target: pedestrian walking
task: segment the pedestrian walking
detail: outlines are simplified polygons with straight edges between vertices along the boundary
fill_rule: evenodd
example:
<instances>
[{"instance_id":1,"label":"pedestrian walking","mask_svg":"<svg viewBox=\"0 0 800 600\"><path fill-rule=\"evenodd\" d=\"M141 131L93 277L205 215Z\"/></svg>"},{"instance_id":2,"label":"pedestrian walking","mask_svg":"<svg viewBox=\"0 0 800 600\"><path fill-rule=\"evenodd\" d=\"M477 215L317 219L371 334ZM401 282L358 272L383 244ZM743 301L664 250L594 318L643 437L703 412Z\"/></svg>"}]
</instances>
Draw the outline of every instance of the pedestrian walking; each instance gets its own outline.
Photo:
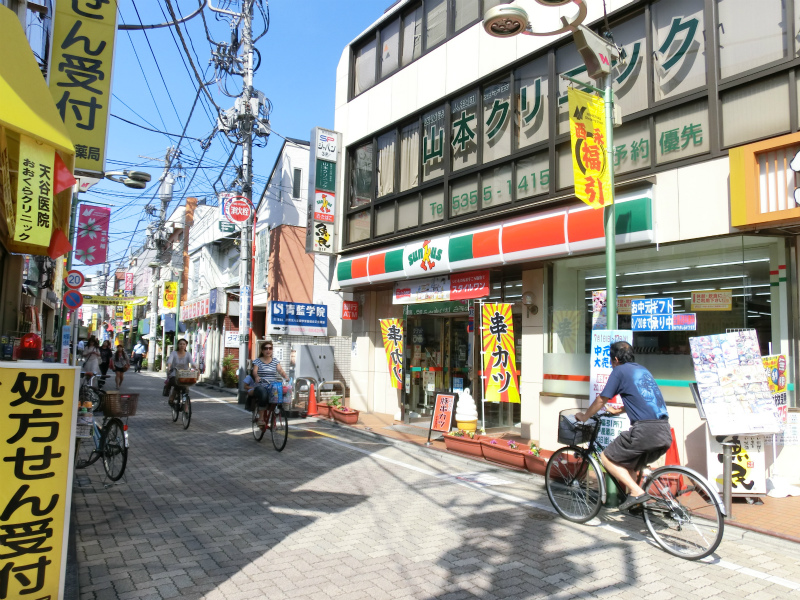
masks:
<instances>
[{"instance_id":1,"label":"pedestrian walking","mask_svg":"<svg viewBox=\"0 0 800 600\"><path fill-rule=\"evenodd\" d=\"M116 389L120 389L124 379L124 373L130 368L130 360L122 345L118 345L112 359L113 366L116 376Z\"/></svg>"},{"instance_id":2,"label":"pedestrian walking","mask_svg":"<svg viewBox=\"0 0 800 600\"><path fill-rule=\"evenodd\" d=\"M113 353L110 342L111 341L107 340L102 343L100 350L100 358L99 367L103 378L105 378L107 374Z\"/></svg>"},{"instance_id":3,"label":"pedestrian walking","mask_svg":"<svg viewBox=\"0 0 800 600\"><path fill-rule=\"evenodd\" d=\"M134 372L138 373L141 371L143 359L147 356L147 347L144 342L144 338L140 338L138 343L133 347L132 361L134 368Z\"/></svg>"}]
</instances>

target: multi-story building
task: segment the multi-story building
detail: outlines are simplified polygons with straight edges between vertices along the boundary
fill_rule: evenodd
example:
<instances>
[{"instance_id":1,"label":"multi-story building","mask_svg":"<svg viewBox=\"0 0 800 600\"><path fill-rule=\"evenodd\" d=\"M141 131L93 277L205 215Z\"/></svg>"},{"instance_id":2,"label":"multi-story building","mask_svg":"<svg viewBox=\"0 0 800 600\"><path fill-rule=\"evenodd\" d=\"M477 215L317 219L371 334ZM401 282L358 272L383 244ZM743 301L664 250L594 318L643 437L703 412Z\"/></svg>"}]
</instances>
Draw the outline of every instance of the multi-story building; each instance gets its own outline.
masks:
<instances>
[{"instance_id":1,"label":"multi-story building","mask_svg":"<svg viewBox=\"0 0 800 600\"><path fill-rule=\"evenodd\" d=\"M481 15L498 2L471 0L409 0L396 3L344 50L337 70L335 129L342 133L346 156L340 178L337 285L357 298L362 308L353 330L352 406L395 415L404 401L418 415L429 412L434 391L471 387L475 398L482 399L478 314L472 332L469 303L401 304L407 292L437 285L433 277L488 271L489 291L483 300L511 303L522 402L482 405L486 426L509 428L550 448L555 447L557 415L561 409L588 405L593 292L606 288L603 215L575 199L565 75L588 81L585 67L569 33L496 39L484 32ZM652 371L666 397L681 456L689 465L706 465L706 433L688 386L695 380L688 338L737 328L756 329L762 354L781 353L789 356L789 421L798 419L794 382L798 364L797 234L800 220L792 158L800 147L798 99L798 4L778 0L753 4L743 0L612 0L589 3L585 24L601 32L606 4L609 30L627 57L613 68L613 87L622 122L614 131L619 329L630 329L630 297L672 297L675 313L694 314L695 331L634 332L636 359ZM392 389L378 321L391 317L404 319L407 343L404 390ZM560 10L529 0L521 3L538 29L556 21ZM718 289L725 300L716 311L692 310L692 295ZM787 445L780 450L781 461L790 459L798 448Z\"/></svg>"}]
</instances>

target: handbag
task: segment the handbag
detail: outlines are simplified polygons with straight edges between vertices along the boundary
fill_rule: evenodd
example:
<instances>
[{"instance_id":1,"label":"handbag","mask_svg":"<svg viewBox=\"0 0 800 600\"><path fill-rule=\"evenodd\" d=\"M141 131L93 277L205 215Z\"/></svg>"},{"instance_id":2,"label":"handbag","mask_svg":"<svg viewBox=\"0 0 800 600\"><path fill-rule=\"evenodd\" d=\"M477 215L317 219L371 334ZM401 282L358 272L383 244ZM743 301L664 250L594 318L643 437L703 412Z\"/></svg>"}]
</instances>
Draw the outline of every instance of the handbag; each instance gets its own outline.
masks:
<instances>
[{"instance_id":1,"label":"handbag","mask_svg":"<svg viewBox=\"0 0 800 600\"><path fill-rule=\"evenodd\" d=\"M170 392L170 384L169 379L167 379L164 384L162 392L162 396L167 397L169 396Z\"/></svg>"},{"instance_id":2,"label":"handbag","mask_svg":"<svg viewBox=\"0 0 800 600\"><path fill-rule=\"evenodd\" d=\"M130 366L129 362L128 364L127 362L123 368L123 372L127 372L129 370Z\"/></svg>"}]
</instances>

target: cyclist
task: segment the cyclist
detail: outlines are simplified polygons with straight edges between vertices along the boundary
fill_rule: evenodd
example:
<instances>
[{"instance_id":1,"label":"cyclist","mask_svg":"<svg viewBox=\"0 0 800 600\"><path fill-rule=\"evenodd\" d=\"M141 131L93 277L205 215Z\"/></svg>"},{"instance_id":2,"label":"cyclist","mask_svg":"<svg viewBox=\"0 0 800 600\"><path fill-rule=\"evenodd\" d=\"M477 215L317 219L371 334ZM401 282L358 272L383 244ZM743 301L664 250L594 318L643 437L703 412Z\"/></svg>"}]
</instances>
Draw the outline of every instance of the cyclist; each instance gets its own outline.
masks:
<instances>
[{"instance_id":1,"label":"cyclist","mask_svg":"<svg viewBox=\"0 0 800 600\"><path fill-rule=\"evenodd\" d=\"M173 350L167 361L169 384L173 389L169 397L169 405L172 406L174 402L175 388L177 388L176 377L178 370L185 370L191 368L197 368L191 356L187 351L188 343L186 339L180 339L177 344L177 350Z\"/></svg>"},{"instance_id":2,"label":"cyclist","mask_svg":"<svg viewBox=\"0 0 800 600\"><path fill-rule=\"evenodd\" d=\"M263 417L270 402L274 402L273 397L273 390L270 384L278 379L279 374L283 380L287 379L287 375L277 359L273 358L273 345L272 341L266 341L262 347L260 357L254 360L251 374L255 382L255 389L254 394L259 409L258 414L258 425L264 429L267 425Z\"/></svg>"},{"instance_id":3,"label":"cyclist","mask_svg":"<svg viewBox=\"0 0 800 600\"><path fill-rule=\"evenodd\" d=\"M632 424L631 429L619 434L600 455L601 462L608 472L628 488L628 498L617 508L622 512L645 502L650 498L637 483L636 467L656 460L665 454L672 444L672 438L667 409L661 392L652 375L647 369L636 363L631 345L623 340L610 345L610 356L613 369L604 388L586 412L576 413L576 419L584 423L604 407L612 415L627 412ZM620 408L605 407L607 403L618 394L622 397L624 407Z\"/></svg>"}]
</instances>

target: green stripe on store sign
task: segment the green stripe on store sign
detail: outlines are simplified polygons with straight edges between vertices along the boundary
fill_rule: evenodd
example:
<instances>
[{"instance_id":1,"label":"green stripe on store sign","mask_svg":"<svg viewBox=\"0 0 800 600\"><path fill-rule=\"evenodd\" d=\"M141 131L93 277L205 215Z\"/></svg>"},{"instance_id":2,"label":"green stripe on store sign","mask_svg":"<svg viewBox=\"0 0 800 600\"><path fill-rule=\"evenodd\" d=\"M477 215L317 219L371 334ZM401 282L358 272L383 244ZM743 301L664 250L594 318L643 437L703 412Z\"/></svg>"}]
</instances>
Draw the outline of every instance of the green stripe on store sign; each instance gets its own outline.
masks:
<instances>
[{"instance_id":1,"label":"green stripe on store sign","mask_svg":"<svg viewBox=\"0 0 800 600\"><path fill-rule=\"evenodd\" d=\"M451 238L449 242L449 260L454 262L473 258L473 237L472 234Z\"/></svg>"},{"instance_id":2,"label":"green stripe on store sign","mask_svg":"<svg viewBox=\"0 0 800 600\"><path fill-rule=\"evenodd\" d=\"M340 261L337 268L337 274L339 281L345 280L352 279L351 269L352 261Z\"/></svg>"},{"instance_id":3,"label":"green stripe on store sign","mask_svg":"<svg viewBox=\"0 0 800 600\"><path fill-rule=\"evenodd\" d=\"M403 249L401 248L385 253L385 273L394 272L403 270Z\"/></svg>"},{"instance_id":4,"label":"green stripe on store sign","mask_svg":"<svg viewBox=\"0 0 800 600\"><path fill-rule=\"evenodd\" d=\"M649 198L641 198L625 202L617 203L615 208L616 222L616 234L627 234L635 232L646 231L652 229L652 206Z\"/></svg>"}]
</instances>

